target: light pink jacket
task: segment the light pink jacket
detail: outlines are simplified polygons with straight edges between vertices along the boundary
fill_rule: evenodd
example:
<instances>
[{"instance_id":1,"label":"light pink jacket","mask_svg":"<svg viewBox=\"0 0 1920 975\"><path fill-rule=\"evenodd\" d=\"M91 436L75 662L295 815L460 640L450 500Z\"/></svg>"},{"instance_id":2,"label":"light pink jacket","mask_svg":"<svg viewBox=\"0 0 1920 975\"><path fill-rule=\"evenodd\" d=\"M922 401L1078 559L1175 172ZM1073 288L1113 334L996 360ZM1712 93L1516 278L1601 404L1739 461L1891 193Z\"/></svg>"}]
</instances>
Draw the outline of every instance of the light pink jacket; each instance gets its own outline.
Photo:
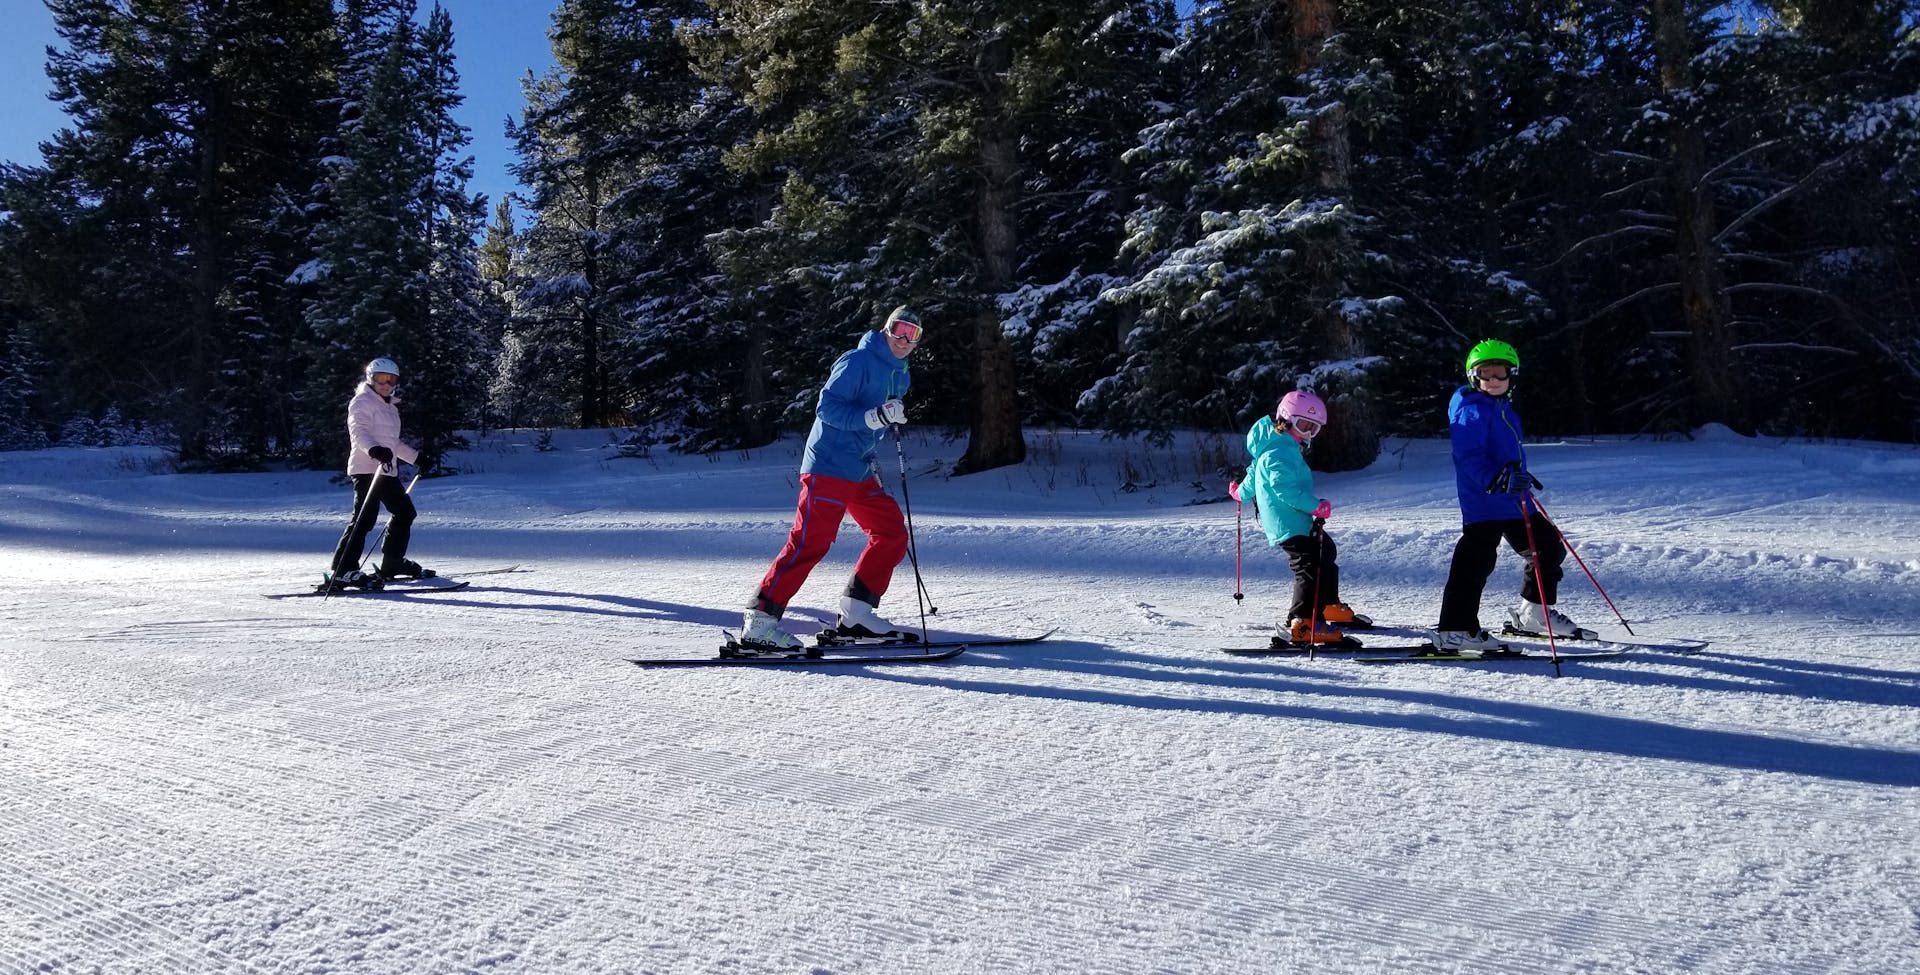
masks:
<instances>
[{"instance_id":1,"label":"light pink jacket","mask_svg":"<svg viewBox=\"0 0 1920 975\"><path fill-rule=\"evenodd\" d=\"M382 465L367 453L368 447L383 445L391 449L397 460L413 463L417 461L417 451L400 439L401 419L397 406L381 396L367 383L362 381L348 407L348 431L351 444L347 468L348 475L376 473Z\"/></svg>"}]
</instances>

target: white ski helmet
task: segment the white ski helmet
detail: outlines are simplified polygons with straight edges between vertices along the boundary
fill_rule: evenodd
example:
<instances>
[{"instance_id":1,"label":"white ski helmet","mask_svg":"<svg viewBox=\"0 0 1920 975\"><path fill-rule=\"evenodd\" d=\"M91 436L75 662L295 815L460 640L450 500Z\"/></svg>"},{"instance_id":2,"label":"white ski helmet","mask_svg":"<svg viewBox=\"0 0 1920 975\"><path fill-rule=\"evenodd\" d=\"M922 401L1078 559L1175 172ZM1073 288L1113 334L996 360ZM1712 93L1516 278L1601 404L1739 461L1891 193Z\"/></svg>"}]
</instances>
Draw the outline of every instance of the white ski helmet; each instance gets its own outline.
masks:
<instances>
[{"instance_id":1,"label":"white ski helmet","mask_svg":"<svg viewBox=\"0 0 1920 975\"><path fill-rule=\"evenodd\" d=\"M369 383L376 374L389 374L395 376L397 380L401 374L397 364L391 359L384 357L379 357L366 364L364 375Z\"/></svg>"}]
</instances>

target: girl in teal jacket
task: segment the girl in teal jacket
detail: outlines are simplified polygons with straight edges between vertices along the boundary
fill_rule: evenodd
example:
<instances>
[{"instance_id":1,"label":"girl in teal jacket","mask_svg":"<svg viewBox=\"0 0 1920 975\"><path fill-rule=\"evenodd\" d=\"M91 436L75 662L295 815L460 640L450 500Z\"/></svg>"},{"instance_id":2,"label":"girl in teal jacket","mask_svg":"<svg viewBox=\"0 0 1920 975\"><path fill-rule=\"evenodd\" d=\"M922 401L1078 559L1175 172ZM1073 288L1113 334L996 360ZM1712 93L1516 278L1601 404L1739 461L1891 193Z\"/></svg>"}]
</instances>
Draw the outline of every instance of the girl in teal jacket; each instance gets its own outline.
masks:
<instances>
[{"instance_id":1,"label":"girl in teal jacket","mask_svg":"<svg viewBox=\"0 0 1920 975\"><path fill-rule=\"evenodd\" d=\"M1296 644L1338 643L1347 639L1339 626L1363 627L1371 623L1340 600L1336 545L1323 529L1331 503L1314 495L1312 475L1303 453L1327 422L1326 404L1310 391L1293 391L1282 398L1273 416L1260 418L1247 433L1247 449L1253 460L1245 479L1251 484L1257 515L1270 544L1285 551L1295 578L1287 619L1280 629ZM1235 498L1243 496L1236 486Z\"/></svg>"}]
</instances>

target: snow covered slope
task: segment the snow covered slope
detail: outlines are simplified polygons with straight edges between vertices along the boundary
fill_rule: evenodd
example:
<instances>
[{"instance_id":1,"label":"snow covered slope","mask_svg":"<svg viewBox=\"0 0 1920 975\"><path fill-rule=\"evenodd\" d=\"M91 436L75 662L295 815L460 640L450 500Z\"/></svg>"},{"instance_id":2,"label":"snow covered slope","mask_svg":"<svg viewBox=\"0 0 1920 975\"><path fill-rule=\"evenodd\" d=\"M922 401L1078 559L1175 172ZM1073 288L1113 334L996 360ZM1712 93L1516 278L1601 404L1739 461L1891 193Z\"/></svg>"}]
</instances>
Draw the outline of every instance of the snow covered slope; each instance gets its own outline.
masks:
<instances>
[{"instance_id":1,"label":"snow covered slope","mask_svg":"<svg viewBox=\"0 0 1920 975\"><path fill-rule=\"evenodd\" d=\"M413 557L451 574L520 565L456 593L266 601L317 581L350 499L325 473L174 476L153 451L64 449L0 456L0 973L950 973L1906 973L1920 968L1920 450L1871 444L1759 442L1713 432L1691 442L1599 440L1530 445L1546 505L1640 635L1711 639L1703 655L1641 652L1603 663L1364 666L1349 661L1229 658L1211 648L1264 640L1289 583L1284 561L1247 525L1243 604L1234 602L1235 512L1212 468L1239 455L1237 438L1187 437L1171 448L1034 430L1028 465L954 480L939 473L963 446L917 432L881 460L890 487L904 459L934 630L978 634L1064 629L1038 646L975 649L948 663L845 671L645 671L624 661L639 654L705 655L732 625L790 522L799 443L716 457L617 458L606 432L491 435L459 459L465 475L420 482ZM1386 621L1431 624L1458 525L1444 441L1413 441L1365 471L1322 476L1350 603ZM803 630L829 616L861 538L851 524L788 616ZM1585 626L1624 632L1571 562L1561 607ZM1484 621L1495 624L1517 592L1519 561L1508 553L1489 588ZM903 566L882 612L918 623L911 567Z\"/></svg>"}]
</instances>

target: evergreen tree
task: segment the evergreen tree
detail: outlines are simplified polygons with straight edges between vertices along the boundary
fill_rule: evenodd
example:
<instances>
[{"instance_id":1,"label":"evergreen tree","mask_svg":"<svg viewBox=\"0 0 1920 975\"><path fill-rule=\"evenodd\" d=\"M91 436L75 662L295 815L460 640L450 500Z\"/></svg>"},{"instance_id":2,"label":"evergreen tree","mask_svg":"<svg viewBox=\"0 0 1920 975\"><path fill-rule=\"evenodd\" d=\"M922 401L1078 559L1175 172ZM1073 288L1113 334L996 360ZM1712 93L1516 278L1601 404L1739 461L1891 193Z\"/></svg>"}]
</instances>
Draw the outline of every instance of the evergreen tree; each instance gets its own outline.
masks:
<instances>
[{"instance_id":1,"label":"evergreen tree","mask_svg":"<svg viewBox=\"0 0 1920 975\"><path fill-rule=\"evenodd\" d=\"M16 302L0 299L0 451L42 448L48 444L44 422L37 408L40 398L40 378L44 374L45 362L38 354L31 335L17 316ZM14 294L7 268L0 266L0 294Z\"/></svg>"},{"instance_id":2,"label":"evergreen tree","mask_svg":"<svg viewBox=\"0 0 1920 975\"><path fill-rule=\"evenodd\" d=\"M610 344L620 327L623 290L632 269L619 260L626 240L610 206L633 178L626 136L634 113L624 87L642 67L646 14L616 0L567 0L555 12L549 35L557 65L545 77L522 82L527 104L520 121L509 126L520 159L514 174L532 191L526 202L531 222L521 239L524 283L516 295L507 343L511 385L525 392L541 390L541 399L522 398L522 408L532 407L529 422L605 426L623 420L610 377Z\"/></svg>"},{"instance_id":3,"label":"evergreen tree","mask_svg":"<svg viewBox=\"0 0 1920 975\"><path fill-rule=\"evenodd\" d=\"M756 114L757 133L729 156L741 173L785 173L775 221L818 215L820 225L769 223L767 233L788 239L789 272L829 282L828 320L868 325L896 302L909 301L930 317L929 340L917 358L917 403L937 404L947 397L967 404L968 446L956 469L963 473L1016 462L1024 455L1019 365L1001 310L1046 272L1045 246L1021 236L1022 217L1032 205L1025 180L1040 164L1035 151L1052 144L1045 131L1076 92L1072 81L1090 77L1087 58L1110 49L1085 43L1113 25L1138 24L1141 5L1117 1L1091 4L966 2L881 6L832 0L776 4L739 0L714 4L716 24L696 45L703 72L743 98Z\"/></svg>"},{"instance_id":4,"label":"evergreen tree","mask_svg":"<svg viewBox=\"0 0 1920 975\"><path fill-rule=\"evenodd\" d=\"M1271 410L1280 395L1297 386L1313 387L1331 404L1336 421L1315 449L1315 466L1335 470L1370 464L1379 447L1375 405L1387 352L1434 344L1438 322L1409 312L1405 283L1418 261L1445 263L1445 256L1420 254L1378 211L1402 189L1392 137L1402 123L1394 78L1381 71L1373 48L1386 42L1363 12L1321 3L1229 2L1198 4L1191 35L1171 59L1180 73L1180 108L1152 128L1130 157L1139 169L1142 205L1132 217L1127 251L1137 262L1134 280L1107 296L1136 310L1119 368L1088 391L1082 401L1111 428L1164 433L1177 426L1234 427Z\"/></svg>"},{"instance_id":5,"label":"evergreen tree","mask_svg":"<svg viewBox=\"0 0 1920 975\"><path fill-rule=\"evenodd\" d=\"M277 282L300 258L298 241L281 232L311 177L312 148L319 134L314 105L326 97L331 56L328 0L257 0L247 3L161 0L132 4L102 0L49 0L63 48L52 52L47 72L73 123L44 147L45 175L22 203L53 208L22 217L48 255L69 262L47 281L34 307L35 331L46 339L73 396L96 405L123 403L141 415L169 418L185 460L251 459L280 431L275 391L283 375L227 353L250 342L284 339L293 327ZM59 282L87 281L85 297Z\"/></svg>"},{"instance_id":6,"label":"evergreen tree","mask_svg":"<svg viewBox=\"0 0 1920 975\"><path fill-rule=\"evenodd\" d=\"M472 159L462 155L468 135L450 114L460 100L452 58L452 20L436 3L424 27L417 25L415 0L351 0L342 15L343 63L338 144L328 158L324 210L314 223L314 259L298 277L311 290L306 312L313 343L306 425L320 463L329 463L346 449L340 408L370 358L391 357L402 367L409 436L421 440L421 469L433 471L446 450L458 444L456 429L475 414L485 385L481 371L488 358L484 303L474 241L484 215L484 201L465 194Z\"/></svg>"},{"instance_id":7,"label":"evergreen tree","mask_svg":"<svg viewBox=\"0 0 1920 975\"><path fill-rule=\"evenodd\" d=\"M423 201L429 261L427 269L427 319L420 341L405 344L414 360L407 418L420 435L423 456L436 462L450 449L464 444L457 431L478 420L498 347L504 309L481 275L477 242L487 215L486 198L466 192L474 167L468 131L452 114L464 100L454 57L454 25L448 12L436 2L421 33L417 67L421 97L417 133L421 152L434 163Z\"/></svg>"},{"instance_id":8,"label":"evergreen tree","mask_svg":"<svg viewBox=\"0 0 1920 975\"><path fill-rule=\"evenodd\" d=\"M1120 341L1132 318L1127 308L1098 300L1102 292L1124 284L1131 263L1120 254L1133 201L1123 158L1137 143L1140 130L1158 119L1177 92L1162 63L1178 27L1173 3L1141 3L1107 22L1093 35L1057 52L1065 63L1059 92L1043 114L1044 122L1023 132L1022 157L1034 160L1021 176L1024 204L1019 212L1019 238L1031 242L1019 271L1020 286L999 300L1003 324L1019 353L1031 359L1031 375L1024 375L1023 391L1031 418L1079 423L1078 393L1117 367Z\"/></svg>"}]
</instances>

